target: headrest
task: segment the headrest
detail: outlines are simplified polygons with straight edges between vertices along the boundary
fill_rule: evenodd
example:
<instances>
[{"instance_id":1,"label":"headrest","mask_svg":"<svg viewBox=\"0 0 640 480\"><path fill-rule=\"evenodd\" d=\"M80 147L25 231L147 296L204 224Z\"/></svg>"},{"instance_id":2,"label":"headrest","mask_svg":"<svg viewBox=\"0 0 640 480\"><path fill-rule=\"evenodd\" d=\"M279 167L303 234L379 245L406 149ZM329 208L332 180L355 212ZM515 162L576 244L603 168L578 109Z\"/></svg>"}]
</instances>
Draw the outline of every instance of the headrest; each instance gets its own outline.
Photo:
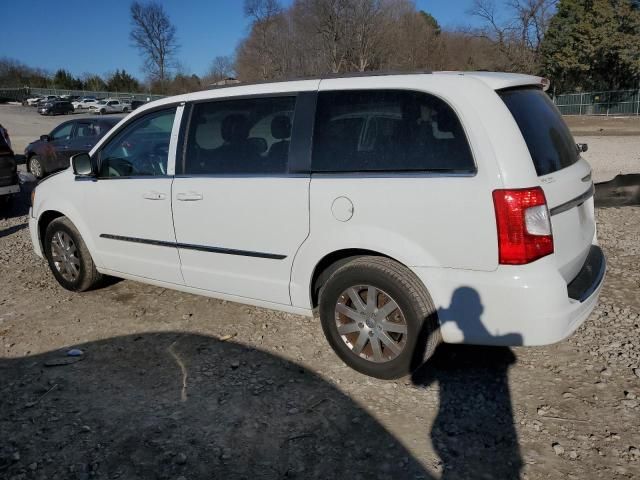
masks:
<instances>
[{"instance_id":1,"label":"headrest","mask_svg":"<svg viewBox=\"0 0 640 480\"><path fill-rule=\"evenodd\" d=\"M271 126L271 133L274 138L281 140L289 138L291 135L291 122L288 116L282 115L277 115L272 119Z\"/></svg>"},{"instance_id":2,"label":"headrest","mask_svg":"<svg viewBox=\"0 0 640 480\"><path fill-rule=\"evenodd\" d=\"M231 114L223 119L221 127L221 135L225 142L232 143L238 143L247 139L249 134L249 127L247 119L243 114Z\"/></svg>"}]
</instances>

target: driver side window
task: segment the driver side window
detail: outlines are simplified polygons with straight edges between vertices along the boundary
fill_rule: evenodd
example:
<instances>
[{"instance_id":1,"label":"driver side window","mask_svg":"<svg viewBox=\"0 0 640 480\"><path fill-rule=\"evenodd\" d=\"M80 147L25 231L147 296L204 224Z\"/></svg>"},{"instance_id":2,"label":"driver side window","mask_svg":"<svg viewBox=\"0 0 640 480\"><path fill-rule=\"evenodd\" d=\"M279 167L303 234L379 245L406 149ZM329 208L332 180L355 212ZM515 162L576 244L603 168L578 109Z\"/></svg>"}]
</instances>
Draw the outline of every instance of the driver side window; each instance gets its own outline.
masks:
<instances>
[{"instance_id":1,"label":"driver side window","mask_svg":"<svg viewBox=\"0 0 640 480\"><path fill-rule=\"evenodd\" d=\"M161 176L167 174L167 169L169 146L176 108L158 111L145 115L137 119L120 132L103 147L99 155L99 178L107 178L141 176Z\"/></svg>"},{"instance_id":2,"label":"driver side window","mask_svg":"<svg viewBox=\"0 0 640 480\"><path fill-rule=\"evenodd\" d=\"M70 123L64 124L59 127L51 132L50 136L51 140L66 140L71 138L71 134L74 125L71 121Z\"/></svg>"}]
</instances>

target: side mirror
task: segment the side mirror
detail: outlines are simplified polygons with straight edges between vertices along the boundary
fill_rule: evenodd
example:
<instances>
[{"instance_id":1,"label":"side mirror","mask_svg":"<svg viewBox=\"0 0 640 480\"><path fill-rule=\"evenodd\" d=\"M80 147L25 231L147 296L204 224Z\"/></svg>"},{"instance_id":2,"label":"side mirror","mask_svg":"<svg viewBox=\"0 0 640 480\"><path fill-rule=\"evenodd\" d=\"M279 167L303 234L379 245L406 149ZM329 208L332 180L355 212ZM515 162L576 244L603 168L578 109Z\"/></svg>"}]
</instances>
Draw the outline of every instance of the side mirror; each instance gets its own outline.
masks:
<instances>
[{"instance_id":1,"label":"side mirror","mask_svg":"<svg viewBox=\"0 0 640 480\"><path fill-rule=\"evenodd\" d=\"M71 157L71 164L74 174L78 176L91 176L93 172L92 162L90 156L86 153L79 153Z\"/></svg>"},{"instance_id":2,"label":"side mirror","mask_svg":"<svg viewBox=\"0 0 640 480\"><path fill-rule=\"evenodd\" d=\"M46 135L41 135L40 138L41 141L48 142L52 139L51 138L49 135L45 134Z\"/></svg>"},{"instance_id":3,"label":"side mirror","mask_svg":"<svg viewBox=\"0 0 640 480\"><path fill-rule=\"evenodd\" d=\"M579 153L587 152L588 150L588 144L586 143L577 143L576 146L577 148Z\"/></svg>"}]
</instances>

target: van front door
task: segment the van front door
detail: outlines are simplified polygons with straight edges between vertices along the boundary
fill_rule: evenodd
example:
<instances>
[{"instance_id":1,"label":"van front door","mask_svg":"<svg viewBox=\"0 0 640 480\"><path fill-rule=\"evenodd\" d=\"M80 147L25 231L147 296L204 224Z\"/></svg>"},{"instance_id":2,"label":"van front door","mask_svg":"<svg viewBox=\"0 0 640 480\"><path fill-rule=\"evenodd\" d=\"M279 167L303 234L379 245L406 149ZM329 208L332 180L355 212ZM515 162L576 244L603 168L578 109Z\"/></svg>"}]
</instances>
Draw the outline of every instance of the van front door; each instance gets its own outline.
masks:
<instances>
[{"instance_id":1,"label":"van front door","mask_svg":"<svg viewBox=\"0 0 640 480\"><path fill-rule=\"evenodd\" d=\"M183 284L173 226L171 204L171 186L173 178L170 171L169 153L176 108L171 107L140 116L109 140L98 152L98 179L90 190L90 194L82 208L86 210L83 218L88 219L100 265L115 274L122 273L144 278L177 284Z\"/></svg>"}]
</instances>

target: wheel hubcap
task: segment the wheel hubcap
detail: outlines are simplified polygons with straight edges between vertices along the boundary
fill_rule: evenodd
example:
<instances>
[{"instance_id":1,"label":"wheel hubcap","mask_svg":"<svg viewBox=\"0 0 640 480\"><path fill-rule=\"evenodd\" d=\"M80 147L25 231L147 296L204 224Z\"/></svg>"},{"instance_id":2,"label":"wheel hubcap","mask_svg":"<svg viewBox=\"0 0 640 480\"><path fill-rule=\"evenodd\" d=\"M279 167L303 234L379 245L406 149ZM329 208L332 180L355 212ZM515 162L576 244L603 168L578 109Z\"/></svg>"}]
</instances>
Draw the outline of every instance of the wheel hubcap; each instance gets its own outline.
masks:
<instances>
[{"instance_id":1,"label":"wheel hubcap","mask_svg":"<svg viewBox=\"0 0 640 480\"><path fill-rule=\"evenodd\" d=\"M73 282L78 278L80 271L80 260L77 253L77 248L74 242L70 236L64 232L58 231L52 236L51 245L52 259L56 269L65 280Z\"/></svg>"},{"instance_id":2,"label":"wheel hubcap","mask_svg":"<svg viewBox=\"0 0 640 480\"><path fill-rule=\"evenodd\" d=\"M36 159L32 159L30 165L30 169L32 174L37 177L41 176L41 170L39 161Z\"/></svg>"},{"instance_id":3,"label":"wheel hubcap","mask_svg":"<svg viewBox=\"0 0 640 480\"><path fill-rule=\"evenodd\" d=\"M377 363L384 363L394 359L405 349L407 337L407 323L403 313L394 299L387 293L375 287L368 285L357 285L347 289L340 295L336 304L335 313L336 327L342 339L352 352L362 358Z\"/></svg>"}]
</instances>

